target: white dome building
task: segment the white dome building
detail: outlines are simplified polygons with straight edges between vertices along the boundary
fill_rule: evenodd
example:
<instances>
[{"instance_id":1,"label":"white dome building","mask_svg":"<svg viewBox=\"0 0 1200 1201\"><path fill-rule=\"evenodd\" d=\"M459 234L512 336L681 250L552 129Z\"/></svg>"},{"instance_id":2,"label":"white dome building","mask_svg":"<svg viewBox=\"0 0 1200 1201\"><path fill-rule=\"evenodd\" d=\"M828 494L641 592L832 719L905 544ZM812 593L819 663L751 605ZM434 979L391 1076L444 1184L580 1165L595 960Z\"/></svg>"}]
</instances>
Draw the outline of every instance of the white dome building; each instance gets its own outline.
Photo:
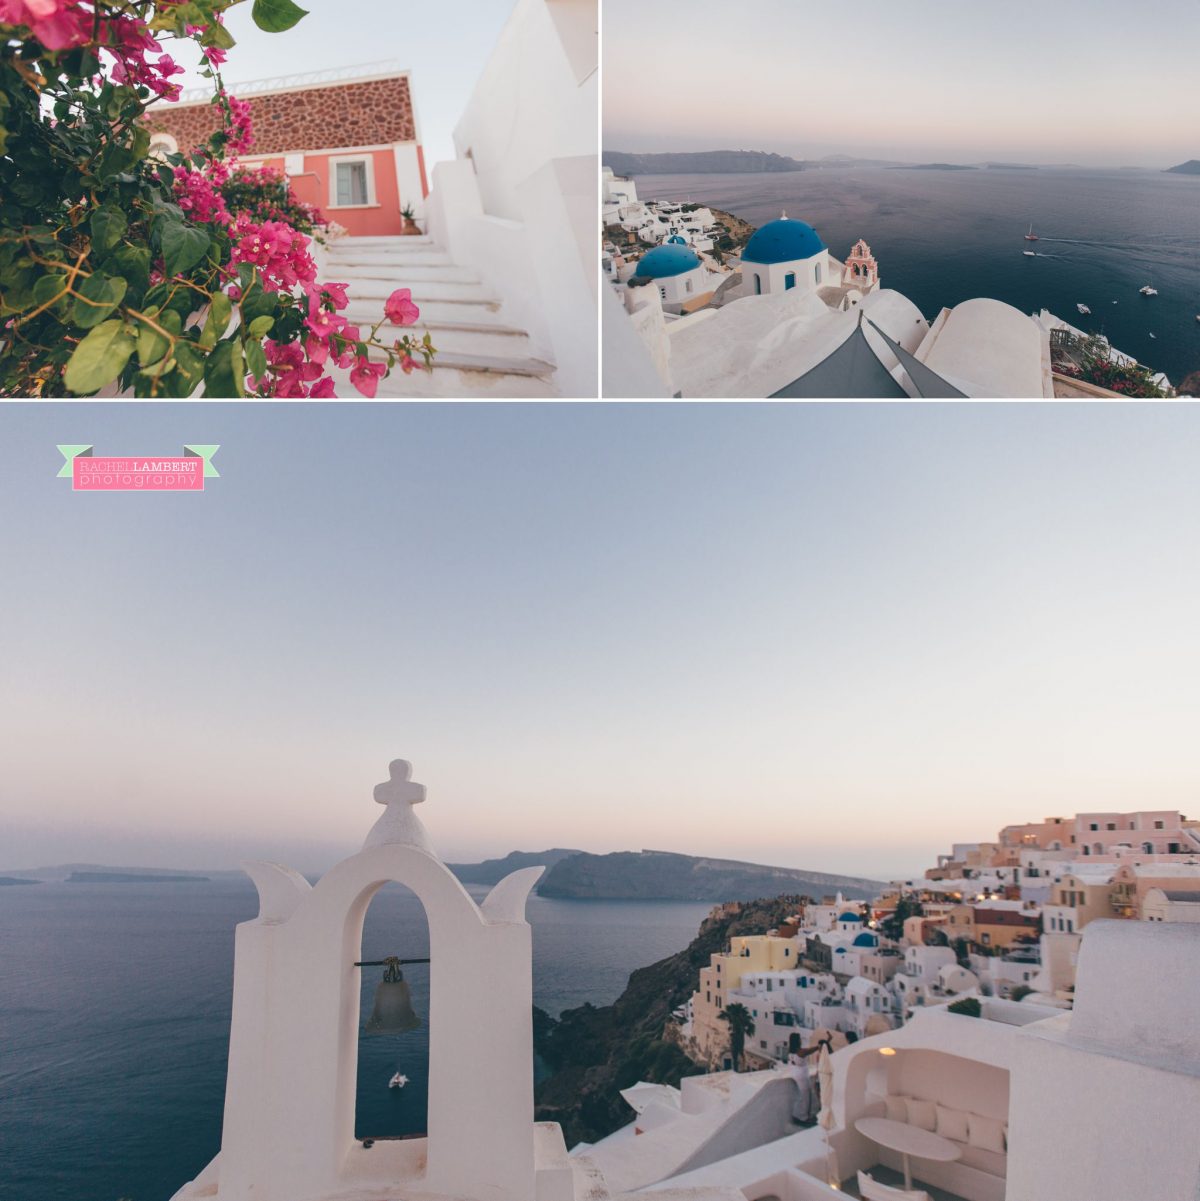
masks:
<instances>
[{"instance_id":1,"label":"white dome building","mask_svg":"<svg viewBox=\"0 0 1200 1201\"><path fill-rule=\"evenodd\" d=\"M1045 398L1054 396L1048 336L1033 319L1009 304L990 298L974 298L942 311L916 355L921 362L973 398Z\"/></svg>"},{"instance_id":2,"label":"white dome building","mask_svg":"<svg viewBox=\"0 0 1200 1201\"><path fill-rule=\"evenodd\" d=\"M651 282L657 287L664 305L686 306L711 290L707 282L707 275L697 253L686 245L672 241L649 250L637 263L634 274L630 282L632 286L641 286Z\"/></svg>"},{"instance_id":3,"label":"white dome building","mask_svg":"<svg viewBox=\"0 0 1200 1201\"><path fill-rule=\"evenodd\" d=\"M742 253L743 294L747 296L773 294L797 288L812 292L825 285L840 281L840 271L834 264L824 243L814 229L804 222L790 219L783 213L780 219L767 223L753 234Z\"/></svg>"}]
</instances>

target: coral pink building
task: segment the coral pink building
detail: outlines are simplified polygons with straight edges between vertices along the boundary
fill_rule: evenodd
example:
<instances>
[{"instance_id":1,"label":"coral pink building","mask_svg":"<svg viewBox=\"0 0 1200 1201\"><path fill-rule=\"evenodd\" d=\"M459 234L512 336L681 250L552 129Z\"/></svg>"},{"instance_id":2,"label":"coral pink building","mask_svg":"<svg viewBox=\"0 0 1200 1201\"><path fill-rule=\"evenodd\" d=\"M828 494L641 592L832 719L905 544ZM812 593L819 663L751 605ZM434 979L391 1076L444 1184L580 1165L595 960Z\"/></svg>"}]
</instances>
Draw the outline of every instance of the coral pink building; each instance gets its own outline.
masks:
<instances>
[{"instance_id":1,"label":"coral pink building","mask_svg":"<svg viewBox=\"0 0 1200 1201\"><path fill-rule=\"evenodd\" d=\"M250 103L255 141L242 163L272 167L287 173L296 195L355 236L399 235L405 226L401 210L410 205L415 215L422 216L428 184L408 72L393 72L338 80L331 72L229 88L231 93ZM206 102L165 104L151 111L152 146L166 153L191 150L219 127L219 111Z\"/></svg>"}]
</instances>

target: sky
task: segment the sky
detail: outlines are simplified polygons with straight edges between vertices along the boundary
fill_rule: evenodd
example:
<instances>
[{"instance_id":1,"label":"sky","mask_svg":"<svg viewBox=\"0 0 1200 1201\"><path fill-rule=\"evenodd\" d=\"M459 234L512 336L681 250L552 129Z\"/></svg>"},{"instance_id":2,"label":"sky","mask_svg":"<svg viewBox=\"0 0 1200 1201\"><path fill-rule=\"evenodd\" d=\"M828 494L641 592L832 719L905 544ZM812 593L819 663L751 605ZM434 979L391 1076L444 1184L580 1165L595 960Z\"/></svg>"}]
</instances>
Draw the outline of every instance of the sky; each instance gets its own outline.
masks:
<instances>
[{"instance_id":1,"label":"sky","mask_svg":"<svg viewBox=\"0 0 1200 1201\"><path fill-rule=\"evenodd\" d=\"M766 150L802 158L834 154L922 161L1002 161L1164 169L1200 155L1200 91L1194 53L1200 41L1200 6L1193 0L1005 0L860 0L745 0L732 8L721 0L604 0L604 149L634 152L729 149Z\"/></svg>"},{"instance_id":2,"label":"sky","mask_svg":"<svg viewBox=\"0 0 1200 1201\"><path fill-rule=\"evenodd\" d=\"M438 0L438 4L417 6L406 0L302 0L309 13L288 32L265 34L252 23L250 2L237 5L227 15L226 24L238 41L222 71L229 92L238 94L237 84L316 71L383 63L400 70L410 69L419 130L429 165L455 158L452 135L514 4L513 0ZM186 88L212 85L198 74L199 54L192 46L175 43L166 46L189 71L175 80Z\"/></svg>"},{"instance_id":3,"label":"sky","mask_svg":"<svg viewBox=\"0 0 1200 1201\"><path fill-rule=\"evenodd\" d=\"M954 842L993 838L1002 825L1087 810L1177 807L1195 817L1200 779L1195 733L1200 724L1200 409L1179 405L328 405L0 405L0 870L69 862L222 869L265 857L317 872L356 848L381 811L371 796L392 758L408 758L429 796L418 813L449 862L560 845L598 852L649 848L885 878L911 878ZM93 443L99 455L176 454L186 442L221 444L204 495L74 494L55 445Z\"/></svg>"}]
</instances>

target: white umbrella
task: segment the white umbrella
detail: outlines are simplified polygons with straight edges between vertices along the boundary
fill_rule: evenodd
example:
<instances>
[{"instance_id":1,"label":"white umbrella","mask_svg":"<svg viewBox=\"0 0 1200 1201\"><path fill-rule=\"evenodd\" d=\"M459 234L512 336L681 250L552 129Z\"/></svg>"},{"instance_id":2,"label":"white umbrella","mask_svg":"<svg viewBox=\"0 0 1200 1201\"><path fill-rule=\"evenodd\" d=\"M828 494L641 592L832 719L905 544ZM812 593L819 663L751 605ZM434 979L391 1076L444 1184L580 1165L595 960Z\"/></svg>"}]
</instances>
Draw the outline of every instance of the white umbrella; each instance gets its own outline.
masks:
<instances>
[{"instance_id":1,"label":"white umbrella","mask_svg":"<svg viewBox=\"0 0 1200 1201\"><path fill-rule=\"evenodd\" d=\"M825 1135L827 1149L827 1168L829 1184L840 1184L840 1180L835 1151L829 1143L829 1133L835 1125L833 1109L833 1072L828 1045L823 1044L820 1053L818 1075L821 1103L821 1108L818 1122Z\"/></svg>"}]
</instances>

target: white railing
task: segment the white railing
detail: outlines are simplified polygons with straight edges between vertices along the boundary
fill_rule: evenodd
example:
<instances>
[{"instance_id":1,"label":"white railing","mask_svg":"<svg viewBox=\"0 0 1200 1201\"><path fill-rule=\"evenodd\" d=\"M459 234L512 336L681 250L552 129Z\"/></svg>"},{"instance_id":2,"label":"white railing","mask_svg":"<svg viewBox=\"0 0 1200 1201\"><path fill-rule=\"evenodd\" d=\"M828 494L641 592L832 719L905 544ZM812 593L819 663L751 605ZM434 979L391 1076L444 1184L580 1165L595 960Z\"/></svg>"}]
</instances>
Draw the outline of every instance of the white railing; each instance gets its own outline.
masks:
<instances>
[{"instance_id":1,"label":"white railing","mask_svg":"<svg viewBox=\"0 0 1200 1201\"><path fill-rule=\"evenodd\" d=\"M379 61L236 83L227 83L227 92L240 98L256 94L285 91L297 88L369 80L408 73L396 60L379 60ZM211 85L183 90L176 103L185 104L206 102L212 98L213 89Z\"/></svg>"}]
</instances>

